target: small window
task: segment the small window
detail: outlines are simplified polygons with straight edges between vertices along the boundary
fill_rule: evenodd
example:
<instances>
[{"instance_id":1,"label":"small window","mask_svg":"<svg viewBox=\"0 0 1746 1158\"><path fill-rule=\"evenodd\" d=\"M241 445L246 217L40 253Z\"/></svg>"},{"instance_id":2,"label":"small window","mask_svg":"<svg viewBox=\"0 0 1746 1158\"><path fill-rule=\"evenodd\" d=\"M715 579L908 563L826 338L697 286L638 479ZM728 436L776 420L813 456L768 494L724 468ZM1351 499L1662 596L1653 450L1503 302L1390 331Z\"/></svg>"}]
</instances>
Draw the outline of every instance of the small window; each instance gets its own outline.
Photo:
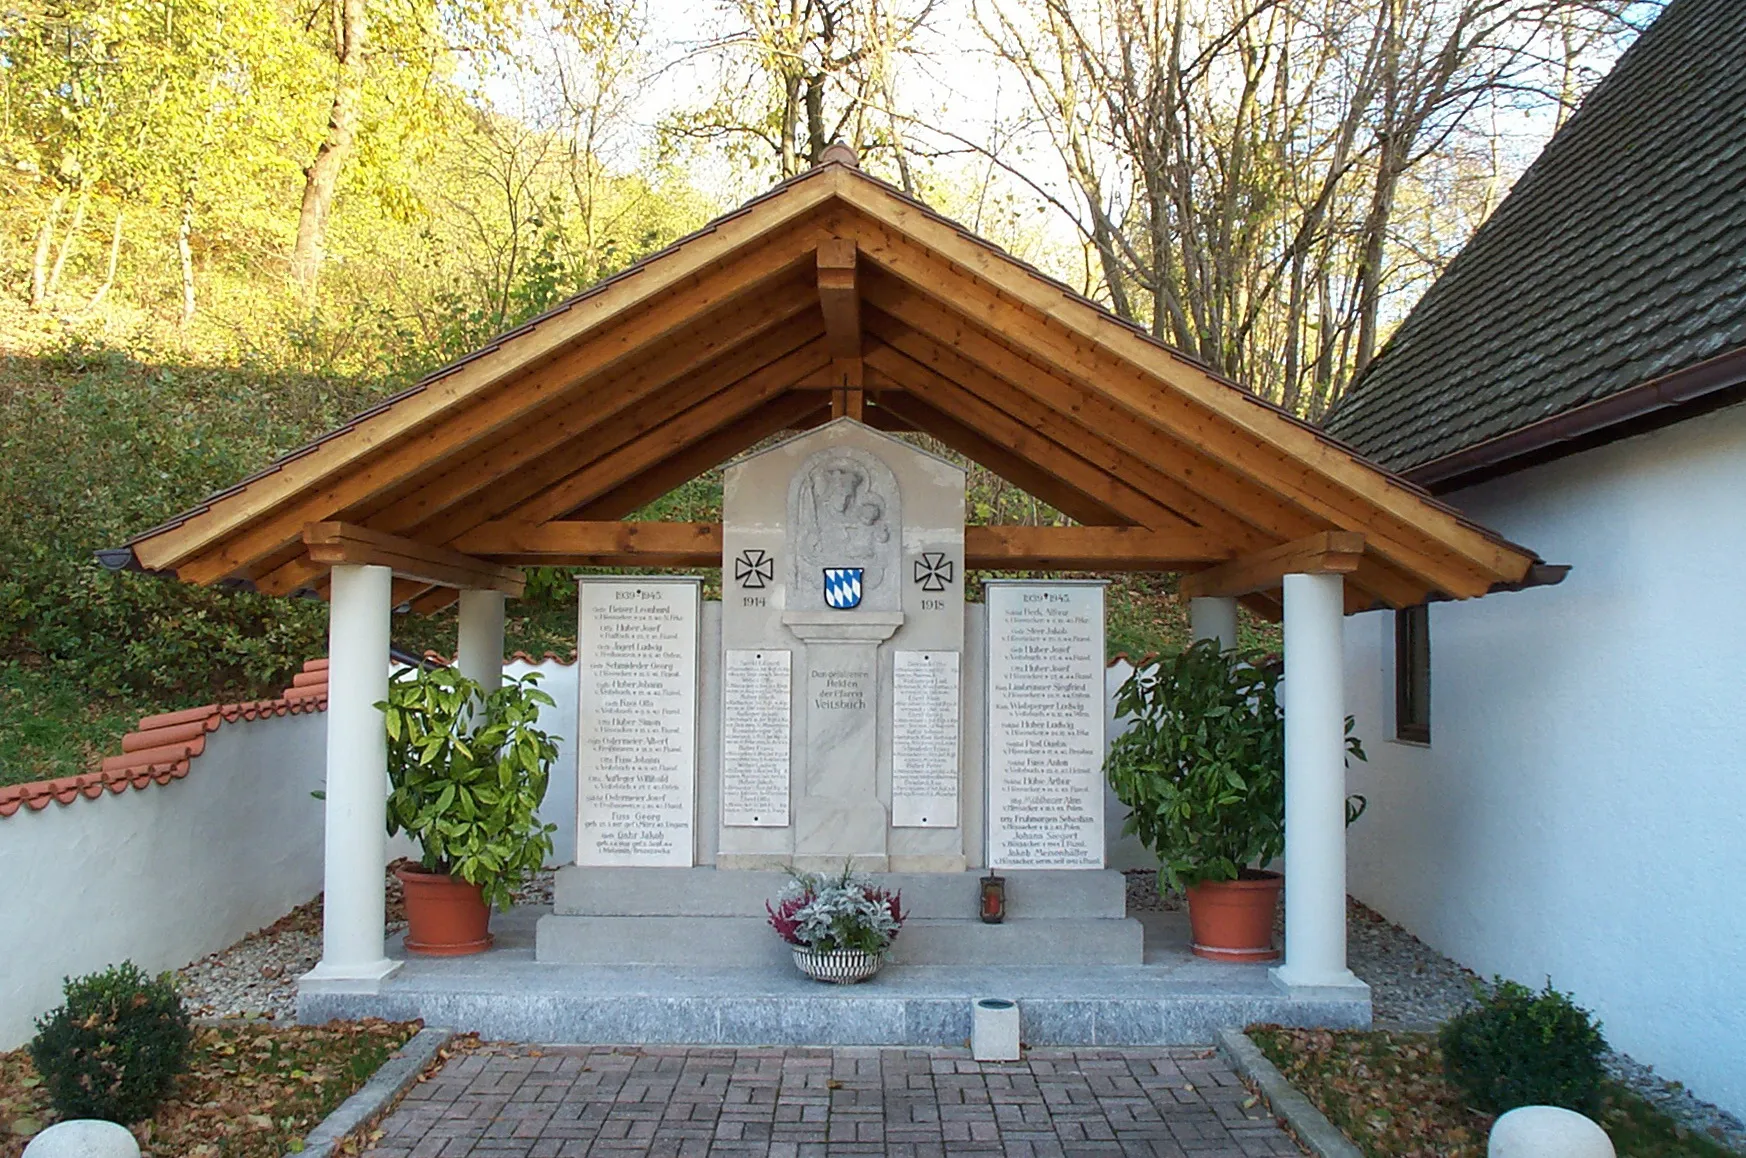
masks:
<instances>
[{"instance_id":1,"label":"small window","mask_svg":"<svg viewBox=\"0 0 1746 1158\"><path fill-rule=\"evenodd\" d=\"M1430 651L1428 605L1420 604L1396 612L1396 659L1395 674L1396 696L1396 735L1399 740L1428 744L1430 740Z\"/></svg>"}]
</instances>

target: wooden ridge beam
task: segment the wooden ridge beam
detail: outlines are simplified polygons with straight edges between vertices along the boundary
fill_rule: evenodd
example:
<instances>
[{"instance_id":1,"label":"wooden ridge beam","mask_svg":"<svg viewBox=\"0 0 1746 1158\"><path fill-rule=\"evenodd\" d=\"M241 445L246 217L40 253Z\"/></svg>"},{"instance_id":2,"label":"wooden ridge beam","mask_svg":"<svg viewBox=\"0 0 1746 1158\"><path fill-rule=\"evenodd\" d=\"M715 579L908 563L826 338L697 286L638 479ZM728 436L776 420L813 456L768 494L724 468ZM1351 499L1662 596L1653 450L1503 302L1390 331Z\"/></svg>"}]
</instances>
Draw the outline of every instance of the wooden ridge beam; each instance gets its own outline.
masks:
<instances>
[{"instance_id":1,"label":"wooden ridge beam","mask_svg":"<svg viewBox=\"0 0 1746 1158\"><path fill-rule=\"evenodd\" d=\"M327 568L337 565L375 565L389 567L397 577L445 587L497 590L519 598L526 582L520 570L453 550L350 524L329 521L311 524L301 534L311 559Z\"/></svg>"},{"instance_id":2,"label":"wooden ridge beam","mask_svg":"<svg viewBox=\"0 0 1746 1158\"><path fill-rule=\"evenodd\" d=\"M1270 591L1281 586L1284 575L1292 574L1348 574L1358 569L1365 552L1365 536L1359 532L1326 531L1235 559L1183 577L1177 592L1183 599L1210 596L1239 597Z\"/></svg>"}]
</instances>

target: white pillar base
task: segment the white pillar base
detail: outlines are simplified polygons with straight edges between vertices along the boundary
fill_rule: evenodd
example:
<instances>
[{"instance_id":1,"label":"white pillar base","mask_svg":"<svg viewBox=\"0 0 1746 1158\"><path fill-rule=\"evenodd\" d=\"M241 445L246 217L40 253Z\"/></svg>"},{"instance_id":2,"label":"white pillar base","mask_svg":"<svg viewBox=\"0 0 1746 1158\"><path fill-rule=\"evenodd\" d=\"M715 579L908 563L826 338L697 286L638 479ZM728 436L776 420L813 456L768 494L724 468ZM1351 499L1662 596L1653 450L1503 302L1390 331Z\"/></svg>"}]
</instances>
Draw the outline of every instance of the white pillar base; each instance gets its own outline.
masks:
<instances>
[{"instance_id":1,"label":"white pillar base","mask_svg":"<svg viewBox=\"0 0 1746 1158\"><path fill-rule=\"evenodd\" d=\"M401 970L404 962L384 957L380 961L332 968L321 962L312 969L298 978L299 990L307 992L376 994L380 992L380 983Z\"/></svg>"},{"instance_id":2,"label":"white pillar base","mask_svg":"<svg viewBox=\"0 0 1746 1158\"><path fill-rule=\"evenodd\" d=\"M1307 989L1315 990L1334 989L1345 991L1360 990L1369 993L1369 985L1347 968L1331 971L1295 970L1288 964L1270 967L1268 971L1271 979L1282 988L1295 991Z\"/></svg>"}]
</instances>

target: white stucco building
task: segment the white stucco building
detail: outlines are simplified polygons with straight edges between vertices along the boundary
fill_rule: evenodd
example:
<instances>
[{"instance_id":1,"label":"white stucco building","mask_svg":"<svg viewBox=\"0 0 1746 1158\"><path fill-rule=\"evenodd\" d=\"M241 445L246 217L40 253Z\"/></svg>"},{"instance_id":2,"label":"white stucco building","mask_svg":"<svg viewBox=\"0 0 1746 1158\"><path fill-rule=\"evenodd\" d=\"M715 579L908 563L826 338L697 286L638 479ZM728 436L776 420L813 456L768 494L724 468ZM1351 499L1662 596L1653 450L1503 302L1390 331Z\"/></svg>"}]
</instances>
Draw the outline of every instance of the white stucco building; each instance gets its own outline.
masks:
<instances>
[{"instance_id":1,"label":"white stucco building","mask_svg":"<svg viewBox=\"0 0 1746 1158\"><path fill-rule=\"evenodd\" d=\"M1562 583L1502 599L1429 605L1428 611L1372 611L1347 620L1347 695L1371 758L1349 775L1371 810L1349 833L1353 894L1466 966L1538 986L1548 980L1597 1014L1611 1044L1736 1113L1746 1114L1746 729L1740 670L1746 655L1746 404L1746 152L1736 127L1746 118L1746 7L1720 0L1675 0L1562 131L1407 321L1327 427L1468 515L1571 569Z\"/></svg>"}]
</instances>

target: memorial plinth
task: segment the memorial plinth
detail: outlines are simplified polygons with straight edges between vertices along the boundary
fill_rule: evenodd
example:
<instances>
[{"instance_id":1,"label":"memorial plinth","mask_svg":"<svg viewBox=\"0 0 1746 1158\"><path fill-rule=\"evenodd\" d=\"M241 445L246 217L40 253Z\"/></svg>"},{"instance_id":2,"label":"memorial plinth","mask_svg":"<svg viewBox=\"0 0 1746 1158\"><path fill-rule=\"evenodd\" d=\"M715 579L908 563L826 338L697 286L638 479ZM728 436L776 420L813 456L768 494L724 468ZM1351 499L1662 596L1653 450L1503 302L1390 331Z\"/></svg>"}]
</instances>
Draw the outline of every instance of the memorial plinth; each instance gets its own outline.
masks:
<instances>
[{"instance_id":1,"label":"memorial plinth","mask_svg":"<svg viewBox=\"0 0 1746 1158\"><path fill-rule=\"evenodd\" d=\"M1102 587L1095 583L990 582L985 611L964 602L964 472L953 464L845 418L731 464L724 477L721 631L698 632L697 580L587 579L582 584L579 863L559 871L553 913L539 921L536 954L542 962L791 967L762 909L786 884L786 869L837 872L847 864L902 893L910 916L889 957L894 964L1141 964L1142 929L1125 914L1125 879L1103 868L1104 641ZM1007 921L982 924L977 885L985 865L1007 875Z\"/></svg>"}]
</instances>

